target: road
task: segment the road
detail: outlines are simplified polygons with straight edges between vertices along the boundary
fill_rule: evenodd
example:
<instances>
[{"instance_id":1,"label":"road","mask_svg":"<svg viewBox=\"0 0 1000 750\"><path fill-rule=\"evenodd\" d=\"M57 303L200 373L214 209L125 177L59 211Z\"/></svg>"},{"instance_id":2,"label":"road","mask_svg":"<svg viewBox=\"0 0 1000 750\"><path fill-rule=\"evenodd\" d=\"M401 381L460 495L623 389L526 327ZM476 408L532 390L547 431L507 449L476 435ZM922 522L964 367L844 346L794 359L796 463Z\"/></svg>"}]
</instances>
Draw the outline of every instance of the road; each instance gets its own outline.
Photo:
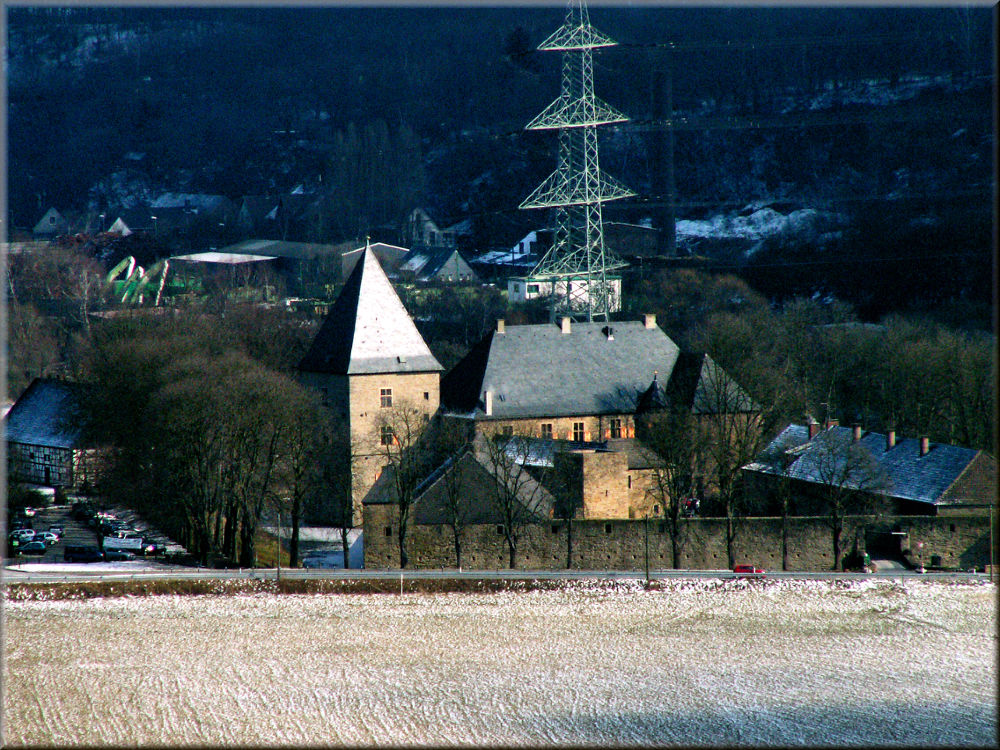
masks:
<instances>
[{"instance_id":1,"label":"road","mask_svg":"<svg viewBox=\"0 0 1000 750\"><path fill-rule=\"evenodd\" d=\"M4 565L3 580L5 584L28 583L49 583L88 580L102 581L192 579L217 580L274 580L278 574L275 569L236 569L222 570L162 565L155 568L145 567L128 568L126 563L110 569L101 565L78 564L79 570L62 569L58 571L32 571L32 564L22 565ZM284 579L340 580L387 580L450 579L473 580L642 580L645 576L642 571L526 570L485 571L481 570L375 570L289 569L282 568L279 575ZM990 580L986 573L948 572L925 572L893 570L877 573L795 572L768 572L763 577L767 579L824 580L844 579L848 580L917 578L921 579L981 581ZM737 578L744 577L725 570L671 570L650 571L650 580L675 579Z\"/></svg>"}]
</instances>

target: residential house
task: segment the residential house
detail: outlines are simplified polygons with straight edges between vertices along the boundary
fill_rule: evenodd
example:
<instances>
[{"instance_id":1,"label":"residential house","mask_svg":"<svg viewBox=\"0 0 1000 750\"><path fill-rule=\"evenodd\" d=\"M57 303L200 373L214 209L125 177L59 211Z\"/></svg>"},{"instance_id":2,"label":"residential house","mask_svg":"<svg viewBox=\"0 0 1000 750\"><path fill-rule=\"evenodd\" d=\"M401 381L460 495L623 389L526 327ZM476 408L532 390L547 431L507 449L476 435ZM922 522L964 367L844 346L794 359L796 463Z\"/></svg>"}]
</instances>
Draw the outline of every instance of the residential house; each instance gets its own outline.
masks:
<instances>
[{"instance_id":1,"label":"residential house","mask_svg":"<svg viewBox=\"0 0 1000 750\"><path fill-rule=\"evenodd\" d=\"M790 482L796 491L796 513L816 512L818 506L812 501L828 486L874 496L883 512L901 515L948 515L958 513L984 513L997 502L996 459L985 451L928 441L926 437L898 438L893 429L884 434L863 430L859 425L852 428L842 427L834 421L822 427L816 422L789 425L769 445L758 459L744 467L744 472L754 484L764 492L776 493L780 481Z\"/></svg>"},{"instance_id":2,"label":"residential house","mask_svg":"<svg viewBox=\"0 0 1000 750\"><path fill-rule=\"evenodd\" d=\"M64 234L70 231L70 224L66 217L55 208L51 206L35 225L33 229L33 235L37 237L53 237L57 235Z\"/></svg>"},{"instance_id":3,"label":"residential house","mask_svg":"<svg viewBox=\"0 0 1000 750\"><path fill-rule=\"evenodd\" d=\"M100 466L100 451L88 441L81 426L80 412L89 387L83 384L60 380L36 378L20 396L4 417L4 427L7 444L7 464L8 476L11 481L70 489L79 489L85 485L94 486Z\"/></svg>"},{"instance_id":4,"label":"residential house","mask_svg":"<svg viewBox=\"0 0 1000 750\"><path fill-rule=\"evenodd\" d=\"M424 209L418 207L412 210L406 219L403 231L404 241L412 247L424 247L428 248L441 247L457 247L459 237L470 234L471 230L471 221L465 220L455 223L442 229L428 214Z\"/></svg>"},{"instance_id":5,"label":"residential house","mask_svg":"<svg viewBox=\"0 0 1000 750\"><path fill-rule=\"evenodd\" d=\"M439 248L431 250L411 250L397 269L397 275L402 279L412 277L421 282L478 282L478 276L458 250L453 248Z\"/></svg>"}]
</instances>

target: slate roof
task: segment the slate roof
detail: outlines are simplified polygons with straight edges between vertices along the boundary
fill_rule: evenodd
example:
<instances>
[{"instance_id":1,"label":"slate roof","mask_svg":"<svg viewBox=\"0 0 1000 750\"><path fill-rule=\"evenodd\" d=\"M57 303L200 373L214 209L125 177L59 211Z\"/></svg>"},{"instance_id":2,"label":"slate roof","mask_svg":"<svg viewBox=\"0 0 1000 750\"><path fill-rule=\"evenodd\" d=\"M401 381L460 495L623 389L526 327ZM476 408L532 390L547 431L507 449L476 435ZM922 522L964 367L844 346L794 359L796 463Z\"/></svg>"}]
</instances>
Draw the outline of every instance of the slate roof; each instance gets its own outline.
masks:
<instances>
[{"instance_id":1,"label":"slate roof","mask_svg":"<svg viewBox=\"0 0 1000 750\"><path fill-rule=\"evenodd\" d=\"M939 443L930 443L927 455L920 456L920 440L911 438L899 438L894 447L888 448L885 434L864 432L859 443L879 466L887 486L878 493L891 497L931 504L942 504L944 494L979 454L977 450ZM821 431L810 441L808 435L808 425L790 425L773 440L757 460L743 468L747 471L786 476L790 478L813 483L823 483L823 477L832 473L823 469L833 448L842 450L853 443L852 430L845 427L833 426Z\"/></svg>"},{"instance_id":2,"label":"slate roof","mask_svg":"<svg viewBox=\"0 0 1000 750\"><path fill-rule=\"evenodd\" d=\"M447 459L415 488L411 510L413 523L431 525L448 524L450 516L444 479L446 474L455 471L461 472L461 486L464 516L463 521L467 524L498 524L504 521L490 493L495 492L489 483L497 481L489 466L489 462L480 450L469 450L457 460ZM524 509L548 518L554 505L554 499L550 492L524 471L518 478ZM393 468L389 465L382 473L363 501L366 505L389 504L394 502L392 479Z\"/></svg>"},{"instance_id":3,"label":"slate roof","mask_svg":"<svg viewBox=\"0 0 1000 750\"><path fill-rule=\"evenodd\" d=\"M368 374L442 371L442 367L430 351L396 293L370 247L366 248L320 328L307 353L298 366L301 371L338 374Z\"/></svg>"},{"instance_id":4,"label":"slate roof","mask_svg":"<svg viewBox=\"0 0 1000 750\"><path fill-rule=\"evenodd\" d=\"M8 442L59 448L80 448L83 430L75 416L89 387L83 384L51 379L36 378L15 402L4 419L5 438Z\"/></svg>"},{"instance_id":5,"label":"slate roof","mask_svg":"<svg viewBox=\"0 0 1000 750\"><path fill-rule=\"evenodd\" d=\"M757 406L746 392L731 378L706 353L681 352L665 386L654 381L640 399L637 411L641 412L663 407L670 404L681 404L690 406L694 414L701 415L717 413L739 413L757 411Z\"/></svg>"},{"instance_id":6,"label":"slate roof","mask_svg":"<svg viewBox=\"0 0 1000 750\"><path fill-rule=\"evenodd\" d=\"M402 263L398 267L398 271L411 271L422 281L430 280L441 271L444 266L456 256L455 264L459 274L474 276L475 272L469 266L462 255L455 248L441 248L416 251L409 252Z\"/></svg>"},{"instance_id":7,"label":"slate roof","mask_svg":"<svg viewBox=\"0 0 1000 750\"><path fill-rule=\"evenodd\" d=\"M656 370L663 376L672 372L679 355L678 346L658 327L648 328L641 322L619 322L609 323L572 323L570 333L563 334L558 324L508 326L505 333L490 332L442 380L441 397L446 409L485 418L483 392L490 389L493 394L493 419L633 413L640 395L647 388Z\"/></svg>"}]
</instances>

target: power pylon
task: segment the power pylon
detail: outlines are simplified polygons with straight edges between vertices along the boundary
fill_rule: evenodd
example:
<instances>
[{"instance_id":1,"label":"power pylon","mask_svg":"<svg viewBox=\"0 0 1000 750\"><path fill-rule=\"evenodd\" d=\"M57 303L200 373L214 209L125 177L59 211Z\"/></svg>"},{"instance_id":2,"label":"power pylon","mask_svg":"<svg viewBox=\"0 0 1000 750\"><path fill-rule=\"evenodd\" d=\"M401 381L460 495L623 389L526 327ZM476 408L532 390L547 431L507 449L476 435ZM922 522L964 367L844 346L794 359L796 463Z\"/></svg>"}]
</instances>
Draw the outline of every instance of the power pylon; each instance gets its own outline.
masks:
<instances>
[{"instance_id":1,"label":"power pylon","mask_svg":"<svg viewBox=\"0 0 1000 750\"><path fill-rule=\"evenodd\" d=\"M552 294L551 319L561 312L572 315L586 311L588 321L602 317L606 320L619 305L620 281L615 285L607 273L627 265L605 250L602 217L602 203L635 195L633 191L601 171L599 167L597 126L625 122L629 119L594 95L592 50L618 45L615 41L592 28L584 0L570 0L563 25L537 47L541 51L558 51L563 53L560 96L526 126L526 130L559 130L557 169L520 204L520 208L554 208L556 226L553 244L530 275L531 280L548 284Z\"/></svg>"}]
</instances>

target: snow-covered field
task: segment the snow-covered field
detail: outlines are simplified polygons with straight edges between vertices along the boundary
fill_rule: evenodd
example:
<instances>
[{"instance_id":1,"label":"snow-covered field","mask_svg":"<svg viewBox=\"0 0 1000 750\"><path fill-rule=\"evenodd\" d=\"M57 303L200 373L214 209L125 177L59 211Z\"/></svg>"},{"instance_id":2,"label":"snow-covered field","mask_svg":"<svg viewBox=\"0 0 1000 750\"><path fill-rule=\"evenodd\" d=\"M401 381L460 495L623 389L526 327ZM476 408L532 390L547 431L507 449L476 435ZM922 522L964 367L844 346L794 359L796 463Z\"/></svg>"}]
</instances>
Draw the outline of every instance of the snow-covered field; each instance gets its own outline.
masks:
<instances>
[{"instance_id":1,"label":"snow-covered field","mask_svg":"<svg viewBox=\"0 0 1000 750\"><path fill-rule=\"evenodd\" d=\"M874 581L858 582L702 580L664 582L664 590L644 592L637 582L571 584L559 591L517 591L490 594L172 597L6 603L4 715L7 745L237 744L466 745L638 744L996 745L996 590L993 585Z\"/></svg>"}]
</instances>

